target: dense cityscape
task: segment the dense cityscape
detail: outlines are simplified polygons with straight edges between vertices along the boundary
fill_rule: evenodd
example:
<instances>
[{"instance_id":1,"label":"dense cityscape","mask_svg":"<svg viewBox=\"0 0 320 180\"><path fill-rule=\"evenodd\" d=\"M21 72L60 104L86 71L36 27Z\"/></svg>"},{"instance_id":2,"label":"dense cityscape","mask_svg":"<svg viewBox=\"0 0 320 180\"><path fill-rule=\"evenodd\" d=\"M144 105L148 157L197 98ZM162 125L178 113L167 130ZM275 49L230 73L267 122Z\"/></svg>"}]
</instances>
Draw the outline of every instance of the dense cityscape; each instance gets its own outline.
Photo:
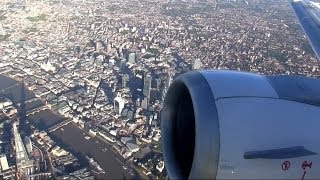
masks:
<instances>
[{"instance_id":1,"label":"dense cityscape","mask_svg":"<svg viewBox=\"0 0 320 180\"><path fill-rule=\"evenodd\" d=\"M287 1L270 0L98 0L3 0L0 3L0 168L1 179L23 178L32 179L102 179L106 178L151 179L165 179L166 173L161 148L160 111L167 91L174 78L185 72L201 69L226 69L246 71L269 75L276 74L293 74L319 77L319 67L316 58Z\"/></svg>"}]
</instances>

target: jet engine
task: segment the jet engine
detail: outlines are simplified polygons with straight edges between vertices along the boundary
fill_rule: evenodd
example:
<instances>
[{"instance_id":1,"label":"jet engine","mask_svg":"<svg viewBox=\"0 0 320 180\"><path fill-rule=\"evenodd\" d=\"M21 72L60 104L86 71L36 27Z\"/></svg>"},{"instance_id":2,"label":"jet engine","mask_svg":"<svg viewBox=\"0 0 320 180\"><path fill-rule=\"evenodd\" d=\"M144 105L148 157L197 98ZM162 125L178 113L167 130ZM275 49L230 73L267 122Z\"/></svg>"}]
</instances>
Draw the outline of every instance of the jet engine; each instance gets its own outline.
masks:
<instances>
[{"instance_id":1,"label":"jet engine","mask_svg":"<svg viewBox=\"0 0 320 180\"><path fill-rule=\"evenodd\" d=\"M266 76L243 72L227 71L209 71L195 71L180 75L173 82L168 90L161 114L161 121L163 152L166 167L169 179L297 179L320 179L320 79L298 76Z\"/></svg>"}]
</instances>

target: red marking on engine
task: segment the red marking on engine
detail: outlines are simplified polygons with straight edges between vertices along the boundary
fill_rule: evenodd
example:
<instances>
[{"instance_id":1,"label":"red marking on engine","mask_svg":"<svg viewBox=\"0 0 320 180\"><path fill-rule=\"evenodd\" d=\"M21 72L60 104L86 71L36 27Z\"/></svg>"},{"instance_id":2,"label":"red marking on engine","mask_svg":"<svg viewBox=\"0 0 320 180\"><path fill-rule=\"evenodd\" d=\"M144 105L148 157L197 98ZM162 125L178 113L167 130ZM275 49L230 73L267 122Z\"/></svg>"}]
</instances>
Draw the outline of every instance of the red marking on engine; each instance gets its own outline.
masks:
<instances>
[{"instance_id":1,"label":"red marking on engine","mask_svg":"<svg viewBox=\"0 0 320 180\"><path fill-rule=\"evenodd\" d=\"M305 174L306 176L306 172L305 170L302 176L301 180L304 180Z\"/></svg>"},{"instance_id":2,"label":"red marking on engine","mask_svg":"<svg viewBox=\"0 0 320 180\"><path fill-rule=\"evenodd\" d=\"M282 163L282 170L285 171L289 169L291 165L289 161L286 161Z\"/></svg>"},{"instance_id":3,"label":"red marking on engine","mask_svg":"<svg viewBox=\"0 0 320 180\"><path fill-rule=\"evenodd\" d=\"M304 161L302 164L302 169L305 170L307 169L305 168L307 168L311 169L312 165L312 162L308 163L308 161Z\"/></svg>"}]
</instances>

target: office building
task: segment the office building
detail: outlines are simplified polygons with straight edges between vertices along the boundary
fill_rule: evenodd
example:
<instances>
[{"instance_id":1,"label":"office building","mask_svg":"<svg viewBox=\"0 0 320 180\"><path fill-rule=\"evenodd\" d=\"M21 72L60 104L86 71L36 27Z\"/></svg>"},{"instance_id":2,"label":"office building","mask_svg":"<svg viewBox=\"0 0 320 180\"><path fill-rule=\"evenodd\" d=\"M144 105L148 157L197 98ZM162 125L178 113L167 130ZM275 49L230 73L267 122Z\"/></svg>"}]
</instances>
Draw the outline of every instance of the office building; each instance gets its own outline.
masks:
<instances>
[{"instance_id":1,"label":"office building","mask_svg":"<svg viewBox=\"0 0 320 180\"><path fill-rule=\"evenodd\" d=\"M144 109L148 109L148 103L149 99L145 97L141 102L141 107Z\"/></svg>"},{"instance_id":2,"label":"office building","mask_svg":"<svg viewBox=\"0 0 320 180\"><path fill-rule=\"evenodd\" d=\"M129 77L129 75L128 74L124 74L122 77L122 86L123 88L128 87Z\"/></svg>"},{"instance_id":3,"label":"office building","mask_svg":"<svg viewBox=\"0 0 320 180\"><path fill-rule=\"evenodd\" d=\"M156 79L156 89L159 90L161 86L161 82L162 83L160 78Z\"/></svg>"},{"instance_id":4,"label":"office building","mask_svg":"<svg viewBox=\"0 0 320 180\"><path fill-rule=\"evenodd\" d=\"M25 143L26 149L29 155L31 155L33 152L33 148L32 143L29 137L25 137Z\"/></svg>"},{"instance_id":5,"label":"office building","mask_svg":"<svg viewBox=\"0 0 320 180\"><path fill-rule=\"evenodd\" d=\"M0 157L0 163L2 171L5 171L9 169L9 167L6 155L5 154L1 154Z\"/></svg>"},{"instance_id":6,"label":"office building","mask_svg":"<svg viewBox=\"0 0 320 180\"><path fill-rule=\"evenodd\" d=\"M135 63L135 59L136 57L135 53L130 53L128 58L128 62L132 63L133 65Z\"/></svg>"},{"instance_id":7,"label":"office building","mask_svg":"<svg viewBox=\"0 0 320 180\"><path fill-rule=\"evenodd\" d=\"M200 59L195 59L193 64L192 67L193 70L201 69L202 65L202 63Z\"/></svg>"},{"instance_id":8,"label":"office building","mask_svg":"<svg viewBox=\"0 0 320 180\"><path fill-rule=\"evenodd\" d=\"M118 114L119 115L120 115L125 105L125 100L122 98L117 96L114 100L114 112Z\"/></svg>"},{"instance_id":9,"label":"office building","mask_svg":"<svg viewBox=\"0 0 320 180\"><path fill-rule=\"evenodd\" d=\"M16 165L17 171L16 173L20 178L25 179L30 175L34 173L34 169L33 160L30 159L27 152L25 147L23 143L17 127L17 123L14 123L13 126L14 141L15 145L16 161Z\"/></svg>"},{"instance_id":10,"label":"office building","mask_svg":"<svg viewBox=\"0 0 320 180\"><path fill-rule=\"evenodd\" d=\"M100 55L96 57L95 62L95 66L100 67L102 67L104 62L104 56L102 55Z\"/></svg>"},{"instance_id":11,"label":"office building","mask_svg":"<svg viewBox=\"0 0 320 180\"><path fill-rule=\"evenodd\" d=\"M150 98L151 84L152 78L150 74L146 74L144 77L143 92L144 97L149 98Z\"/></svg>"},{"instance_id":12,"label":"office building","mask_svg":"<svg viewBox=\"0 0 320 180\"><path fill-rule=\"evenodd\" d=\"M163 102L166 96L166 94L173 80L173 76L169 73L166 78L165 82L164 87L161 93L162 100Z\"/></svg>"}]
</instances>

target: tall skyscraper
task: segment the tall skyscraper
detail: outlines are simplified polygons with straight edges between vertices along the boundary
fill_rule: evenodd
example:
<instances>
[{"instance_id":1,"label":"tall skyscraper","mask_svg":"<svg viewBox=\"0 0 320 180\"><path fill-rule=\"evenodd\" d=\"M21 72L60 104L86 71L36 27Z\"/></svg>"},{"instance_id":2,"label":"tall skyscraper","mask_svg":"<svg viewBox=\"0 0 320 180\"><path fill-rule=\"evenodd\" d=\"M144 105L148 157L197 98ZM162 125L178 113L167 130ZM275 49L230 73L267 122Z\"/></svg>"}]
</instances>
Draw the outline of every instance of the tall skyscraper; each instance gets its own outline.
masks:
<instances>
[{"instance_id":1,"label":"tall skyscraper","mask_svg":"<svg viewBox=\"0 0 320 180\"><path fill-rule=\"evenodd\" d=\"M162 101L164 101L166 94L173 80L173 76L170 74L172 73L168 73L168 74L165 80L165 84L163 89L162 92L161 97L162 95Z\"/></svg>"},{"instance_id":2,"label":"tall skyscraper","mask_svg":"<svg viewBox=\"0 0 320 180\"><path fill-rule=\"evenodd\" d=\"M118 96L114 99L114 108L115 114L116 112L119 116L120 115L125 105L125 100L122 98Z\"/></svg>"},{"instance_id":3,"label":"tall skyscraper","mask_svg":"<svg viewBox=\"0 0 320 180\"><path fill-rule=\"evenodd\" d=\"M194 63L193 63L192 67L194 70L201 69L202 65L202 63L200 59L195 59Z\"/></svg>"},{"instance_id":4,"label":"tall skyscraper","mask_svg":"<svg viewBox=\"0 0 320 180\"><path fill-rule=\"evenodd\" d=\"M144 109L148 109L148 98L145 97L142 101L141 103L141 107Z\"/></svg>"},{"instance_id":5,"label":"tall skyscraper","mask_svg":"<svg viewBox=\"0 0 320 180\"><path fill-rule=\"evenodd\" d=\"M128 58L128 62L133 63L135 63L136 54L134 53L130 53Z\"/></svg>"},{"instance_id":6,"label":"tall skyscraper","mask_svg":"<svg viewBox=\"0 0 320 180\"><path fill-rule=\"evenodd\" d=\"M100 55L96 57L95 62L95 66L100 67L103 65L104 61L104 56L102 55Z\"/></svg>"},{"instance_id":7,"label":"tall skyscraper","mask_svg":"<svg viewBox=\"0 0 320 180\"><path fill-rule=\"evenodd\" d=\"M103 45L101 41L97 41L96 44L95 48L97 52L98 51L99 53L100 50L104 50L104 49Z\"/></svg>"},{"instance_id":8,"label":"tall skyscraper","mask_svg":"<svg viewBox=\"0 0 320 180\"><path fill-rule=\"evenodd\" d=\"M152 78L150 74L149 73L144 76L144 80L143 93L144 97L149 98L150 98L151 84Z\"/></svg>"},{"instance_id":9,"label":"tall skyscraper","mask_svg":"<svg viewBox=\"0 0 320 180\"><path fill-rule=\"evenodd\" d=\"M33 150L32 142L31 141L29 137L25 137L25 143L26 149L29 155L32 154Z\"/></svg>"},{"instance_id":10,"label":"tall skyscraper","mask_svg":"<svg viewBox=\"0 0 320 180\"><path fill-rule=\"evenodd\" d=\"M126 66L126 60L125 59L121 59L119 63L119 65L120 69L124 69Z\"/></svg>"},{"instance_id":11,"label":"tall skyscraper","mask_svg":"<svg viewBox=\"0 0 320 180\"><path fill-rule=\"evenodd\" d=\"M33 174L34 170L33 160L30 159L27 152L17 128L17 123L14 123L13 126L14 141L15 145L16 157L16 161L17 173L16 171L17 177L18 177L22 179L26 179L28 176L29 175Z\"/></svg>"},{"instance_id":12,"label":"tall skyscraper","mask_svg":"<svg viewBox=\"0 0 320 180\"><path fill-rule=\"evenodd\" d=\"M122 59L123 55L123 45L121 45L118 50L119 50L119 55Z\"/></svg>"},{"instance_id":13,"label":"tall skyscraper","mask_svg":"<svg viewBox=\"0 0 320 180\"><path fill-rule=\"evenodd\" d=\"M173 80L173 77L169 72L167 78L167 83L166 88L168 89L170 86Z\"/></svg>"},{"instance_id":14,"label":"tall skyscraper","mask_svg":"<svg viewBox=\"0 0 320 180\"><path fill-rule=\"evenodd\" d=\"M1 154L0 157L0 163L2 171L5 171L9 169L9 167L6 155L5 154Z\"/></svg>"},{"instance_id":15,"label":"tall skyscraper","mask_svg":"<svg viewBox=\"0 0 320 180\"><path fill-rule=\"evenodd\" d=\"M128 74L124 74L122 77L122 86L123 88L128 87L129 77L129 75Z\"/></svg>"},{"instance_id":16,"label":"tall skyscraper","mask_svg":"<svg viewBox=\"0 0 320 180\"><path fill-rule=\"evenodd\" d=\"M108 41L106 49L107 53L107 54L111 54L112 50L112 47L110 43Z\"/></svg>"},{"instance_id":17,"label":"tall skyscraper","mask_svg":"<svg viewBox=\"0 0 320 180\"><path fill-rule=\"evenodd\" d=\"M159 78L157 79L156 80L156 86L157 90L159 90L161 86L161 79Z\"/></svg>"}]
</instances>

